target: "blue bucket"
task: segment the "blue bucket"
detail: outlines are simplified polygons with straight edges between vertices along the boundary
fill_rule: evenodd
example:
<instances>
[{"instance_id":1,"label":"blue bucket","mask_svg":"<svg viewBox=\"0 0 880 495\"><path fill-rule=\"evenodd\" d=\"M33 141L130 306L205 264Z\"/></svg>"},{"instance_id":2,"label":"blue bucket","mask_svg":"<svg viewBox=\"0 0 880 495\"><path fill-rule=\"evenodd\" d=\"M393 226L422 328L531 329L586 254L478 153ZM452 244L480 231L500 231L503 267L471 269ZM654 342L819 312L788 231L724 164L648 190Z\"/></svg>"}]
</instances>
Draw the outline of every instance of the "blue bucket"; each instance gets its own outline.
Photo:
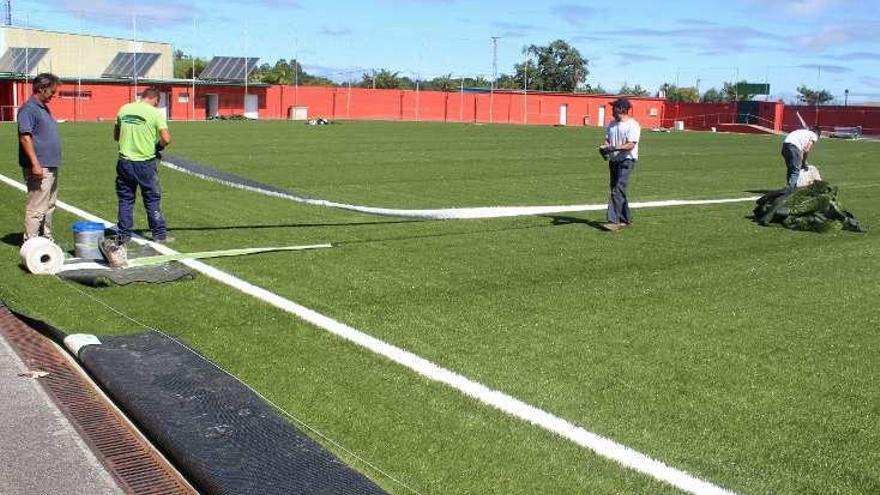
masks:
<instances>
[{"instance_id":1,"label":"blue bucket","mask_svg":"<svg viewBox=\"0 0 880 495\"><path fill-rule=\"evenodd\" d=\"M97 260L104 259L99 247L104 238L104 224L95 222L78 222L73 225L72 229L74 234L75 256L82 259L88 259Z\"/></svg>"}]
</instances>

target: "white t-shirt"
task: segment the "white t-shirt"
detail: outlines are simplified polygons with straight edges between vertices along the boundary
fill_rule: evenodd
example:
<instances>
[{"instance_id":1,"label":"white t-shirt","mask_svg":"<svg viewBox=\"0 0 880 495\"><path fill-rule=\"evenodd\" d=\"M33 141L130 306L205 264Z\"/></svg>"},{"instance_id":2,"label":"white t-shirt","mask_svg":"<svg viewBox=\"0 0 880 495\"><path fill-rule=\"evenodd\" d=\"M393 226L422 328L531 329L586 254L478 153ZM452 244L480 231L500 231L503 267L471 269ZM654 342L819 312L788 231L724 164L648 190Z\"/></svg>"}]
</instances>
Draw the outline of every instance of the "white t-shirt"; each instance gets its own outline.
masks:
<instances>
[{"instance_id":1,"label":"white t-shirt","mask_svg":"<svg viewBox=\"0 0 880 495\"><path fill-rule=\"evenodd\" d=\"M812 131L805 129L798 129L788 134L784 141L784 143L792 144L802 151L803 151L809 146L818 140L818 136Z\"/></svg>"},{"instance_id":2,"label":"white t-shirt","mask_svg":"<svg viewBox=\"0 0 880 495\"><path fill-rule=\"evenodd\" d=\"M637 143L632 150L612 153L611 158L612 161L622 161L626 159L638 160L638 142L640 138L640 126L635 119L630 118L625 121L612 120L606 129L606 138L609 144L616 148L620 147L629 142Z\"/></svg>"}]
</instances>

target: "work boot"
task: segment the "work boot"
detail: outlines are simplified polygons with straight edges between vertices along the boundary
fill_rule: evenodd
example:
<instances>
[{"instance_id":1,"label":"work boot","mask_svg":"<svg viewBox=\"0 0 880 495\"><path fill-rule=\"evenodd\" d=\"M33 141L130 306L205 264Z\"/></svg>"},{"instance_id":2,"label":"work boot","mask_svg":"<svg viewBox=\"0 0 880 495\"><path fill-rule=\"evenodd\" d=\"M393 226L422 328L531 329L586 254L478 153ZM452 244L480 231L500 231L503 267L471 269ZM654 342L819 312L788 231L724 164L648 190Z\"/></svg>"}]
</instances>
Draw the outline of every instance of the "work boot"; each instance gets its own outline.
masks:
<instances>
[{"instance_id":1,"label":"work boot","mask_svg":"<svg viewBox=\"0 0 880 495\"><path fill-rule=\"evenodd\" d=\"M166 236L165 238L159 239L153 241L159 244L165 245L173 243L176 239L170 236Z\"/></svg>"},{"instance_id":2,"label":"work boot","mask_svg":"<svg viewBox=\"0 0 880 495\"><path fill-rule=\"evenodd\" d=\"M619 230L627 226L627 224L623 223L606 222L599 225L606 231L614 232Z\"/></svg>"}]
</instances>

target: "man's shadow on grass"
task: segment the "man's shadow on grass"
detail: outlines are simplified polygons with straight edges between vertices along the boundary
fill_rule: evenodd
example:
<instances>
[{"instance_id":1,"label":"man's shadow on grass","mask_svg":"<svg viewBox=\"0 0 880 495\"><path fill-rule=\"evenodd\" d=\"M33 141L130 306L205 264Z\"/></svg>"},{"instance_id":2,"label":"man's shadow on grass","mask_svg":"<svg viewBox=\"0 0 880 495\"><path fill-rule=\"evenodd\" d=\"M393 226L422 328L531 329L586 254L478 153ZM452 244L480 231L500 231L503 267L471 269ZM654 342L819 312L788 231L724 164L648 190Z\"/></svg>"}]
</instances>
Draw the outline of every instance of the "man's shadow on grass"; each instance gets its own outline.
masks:
<instances>
[{"instance_id":1,"label":"man's shadow on grass","mask_svg":"<svg viewBox=\"0 0 880 495\"><path fill-rule=\"evenodd\" d=\"M23 237L22 233L18 232L13 233L9 233L0 238L0 241L8 245L16 247L20 247L22 245Z\"/></svg>"},{"instance_id":2,"label":"man's shadow on grass","mask_svg":"<svg viewBox=\"0 0 880 495\"><path fill-rule=\"evenodd\" d=\"M584 224L601 231L607 230L602 225L603 222L587 219L569 216L551 215L541 215L547 218L550 218L553 226L561 225Z\"/></svg>"}]
</instances>

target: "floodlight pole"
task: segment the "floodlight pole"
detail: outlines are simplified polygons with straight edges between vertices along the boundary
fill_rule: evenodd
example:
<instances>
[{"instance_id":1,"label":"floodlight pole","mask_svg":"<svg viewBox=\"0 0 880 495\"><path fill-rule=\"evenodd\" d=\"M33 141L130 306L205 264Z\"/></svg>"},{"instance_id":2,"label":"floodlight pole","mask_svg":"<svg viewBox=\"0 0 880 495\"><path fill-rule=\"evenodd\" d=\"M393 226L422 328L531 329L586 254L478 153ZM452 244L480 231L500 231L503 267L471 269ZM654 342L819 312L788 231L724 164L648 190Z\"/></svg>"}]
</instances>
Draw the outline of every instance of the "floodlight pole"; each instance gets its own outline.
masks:
<instances>
[{"instance_id":1,"label":"floodlight pole","mask_svg":"<svg viewBox=\"0 0 880 495\"><path fill-rule=\"evenodd\" d=\"M528 121L527 122L528 104L527 98L528 86L528 55L527 51L524 55L523 75L524 77L524 91L523 95L524 107L523 121L524 125L527 125Z\"/></svg>"},{"instance_id":2,"label":"floodlight pole","mask_svg":"<svg viewBox=\"0 0 880 495\"><path fill-rule=\"evenodd\" d=\"M29 24L29 13L27 13L25 20L25 67L26 75L25 79L27 79L30 74L29 59L29 42L28 38Z\"/></svg>"},{"instance_id":3,"label":"floodlight pole","mask_svg":"<svg viewBox=\"0 0 880 495\"><path fill-rule=\"evenodd\" d=\"M299 71L298 54L298 35L295 39L295 49L294 68L293 66L294 74L294 105L297 106L298 104L298 75Z\"/></svg>"},{"instance_id":4,"label":"floodlight pole","mask_svg":"<svg viewBox=\"0 0 880 495\"><path fill-rule=\"evenodd\" d=\"M463 101L464 91L463 76L460 76L460 116L459 121L463 123Z\"/></svg>"},{"instance_id":5,"label":"floodlight pole","mask_svg":"<svg viewBox=\"0 0 880 495\"><path fill-rule=\"evenodd\" d=\"M193 40L191 52L191 91L190 97L191 115L191 120L195 121L195 97L196 99L195 90L195 49L197 37L197 30L196 17L194 14L193 19Z\"/></svg>"},{"instance_id":6,"label":"floodlight pole","mask_svg":"<svg viewBox=\"0 0 880 495\"><path fill-rule=\"evenodd\" d=\"M78 121L78 117L81 105L82 91L82 63L83 57L82 48L82 44L79 44L79 50L77 66L77 88L74 100L74 121ZM80 9L78 13L78 24L79 32L83 33L83 13Z\"/></svg>"},{"instance_id":7,"label":"floodlight pole","mask_svg":"<svg viewBox=\"0 0 880 495\"><path fill-rule=\"evenodd\" d=\"M134 47L133 80L134 86L134 100L137 101L138 87L137 60L138 60L137 29L137 14L132 12L133 39Z\"/></svg>"},{"instance_id":8,"label":"floodlight pole","mask_svg":"<svg viewBox=\"0 0 880 495\"><path fill-rule=\"evenodd\" d=\"M5 22L7 26L11 26L12 24L12 0L6 0L5 3L5 11L6 15L5 18Z\"/></svg>"},{"instance_id":9,"label":"floodlight pole","mask_svg":"<svg viewBox=\"0 0 880 495\"><path fill-rule=\"evenodd\" d=\"M820 90L821 80L821 65L817 65L817 76L816 93L817 97ZM815 115L816 113L815 125L818 126L819 124L819 101L818 97L814 98L815 102Z\"/></svg>"},{"instance_id":10,"label":"floodlight pole","mask_svg":"<svg viewBox=\"0 0 880 495\"><path fill-rule=\"evenodd\" d=\"M845 93L844 107L847 107L848 105L848 101L849 89L845 89L844 93Z\"/></svg>"},{"instance_id":11,"label":"floodlight pole","mask_svg":"<svg viewBox=\"0 0 880 495\"><path fill-rule=\"evenodd\" d=\"M248 67L249 63L249 52L248 29L246 26L245 31L245 63L244 70L245 68L244 79L244 89L243 108L243 112L246 118L249 75Z\"/></svg>"},{"instance_id":12,"label":"floodlight pole","mask_svg":"<svg viewBox=\"0 0 880 495\"><path fill-rule=\"evenodd\" d=\"M735 95L735 102L739 103L738 102L738 92L739 72L739 66L735 67L734 89Z\"/></svg>"},{"instance_id":13,"label":"floodlight pole","mask_svg":"<svg viewBox=\"0 0 880 495\"><path fill-rule=\"evenodd\" d=\"M497 80L497 42L500 37L498 36L492 36L493 62L493 77L490 86L490 98L489 119L489 123L493 123L494 101L494 91Z\"/></svg>"}]
</instances>

